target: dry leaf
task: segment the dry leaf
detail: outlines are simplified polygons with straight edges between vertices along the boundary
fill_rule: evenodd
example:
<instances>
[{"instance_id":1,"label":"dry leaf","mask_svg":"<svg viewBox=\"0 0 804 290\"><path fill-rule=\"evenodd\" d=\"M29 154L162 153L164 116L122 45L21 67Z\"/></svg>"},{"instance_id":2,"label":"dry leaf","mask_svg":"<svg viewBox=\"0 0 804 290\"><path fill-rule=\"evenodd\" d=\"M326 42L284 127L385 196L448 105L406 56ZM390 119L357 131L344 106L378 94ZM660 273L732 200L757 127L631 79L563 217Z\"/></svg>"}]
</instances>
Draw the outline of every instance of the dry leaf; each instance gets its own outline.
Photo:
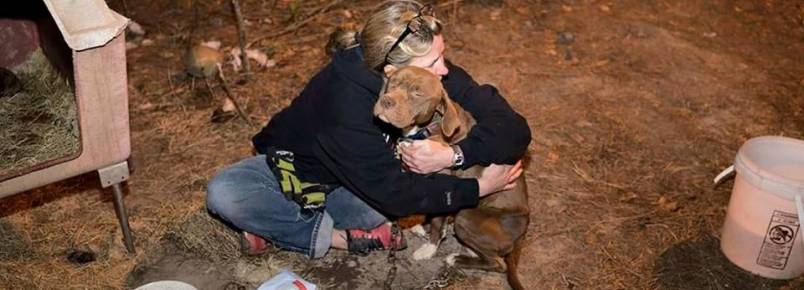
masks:
<instances>
[{"instance_id":1,"label":"dry leaf","mask_svg":"<svg viewBox=\"0 0 804 290\"><path fill-rule=\"evenodd\" d=\"M128 25L127 28L128 32L132 34L137 36L141 36L145 35L145 31L140 24L132 20L130 20Z\"/></svg>"},{"instance_id":2,"label":"dry leaf","mask_svg":"<svg viewBox=\"0 0 804 290\"><path fill-rule=\"evenodd\" d=\"M593 64L593 67L598 67L606 65L610 62L608 59L603 59L598 61Z\"/></svg>"},{"instance_id":3,"label":"dry leaf","mask_svg":"<svg viewBox=\"0 0 804 290\"><path fill-rule=\"evenodd\" d=\"M232 112L236 110L236 106L235 105L230 98L224 98L221 108L223 112Z\"/></svg>"},{"instance_id":4,"label":"dry leaf","mask_svg":"<svg viewBox=\"0 0 804 290\"><path fill-rule=\"evenodd\" d=\"M502 10L500 9L495 9L490 13L490 17L492 21L494 21L498 20L502 12Z\"/></svg>"},{"instance_id":5,"label":"dry leaf","mask_svg":"<svg viewBox=\"0 0 804 290\"><path fill-rule=\"evenodd\" d=\"M667 198L665 196L661 196L658 200L657 202L659 206L663 209L668 211L673 212L677 211L680 207L678 203L679 202L671 201Z\"/></svg>"},{"instance_id":6,"label":"dry leaf","mask_svg":"<svg viewBox=\"0 0 804 290\"><path fill-rule=\"evenodd\" d=\"M549 152L547 155L547 161L550 162L554 162L558 160L559 158L559 154L553 152Z\"/></svg>"},{"instance_id":7,"label":"dry leaf","mask_svg":"<svg viewBox=\"0 0 804 290\"><path fill-rule=\"evenodd\" d=\"M143 103L139 105L138 104L138 109L143 110L148 110L153 108L156 106L152 103L147 101Z\"/></svg>"},{"instance_id":8,"label":"dry leaf","mask_svg":"<svg viewBox=\"0 0 804 290\"><path fill-rule=\"evenodd\" d=\"M572 133L570 136L571 139L578 143L583 143L585 142L585 138L580 134L576 133Z\"/></svg>"},{"instance_id":9,"label":"dry leaf","mask_svg":"<svg viewBox=\"0 0 804 290\"><path fill-rule=\"evenodd\" d=\"M209 41L201 42L201 45L217 50L219 50L221 46L221 42L216 40L213 40Z\"/></svg>"},{"instance_id":10,"label":"dry leaf","mask_svg":"<svg viewBox=\"0 0 804 290\"><path fill-rule=\"evenodd\" d=\"M638 195L633 192L626 192L619 200L622 202L627 203L631 202L638 198Z\"/></svg>"},{"instance_id":11,"label":"dry leaf","mask_svg":"<svg viewBox=\"0 0 804 290\"><path fill-rule=\"evenodd\" d=\"M262 67L267 68L275 66L276 64L275 60L269 59L266 54L256 49L246 49L246 55L248 59L251 59L258 63ZM229 52L231 57L229 63L233 66L235 70L240 70L242 64L240 56L241 52L240 48L232 48Z\"/></svg>"}]
</instances>

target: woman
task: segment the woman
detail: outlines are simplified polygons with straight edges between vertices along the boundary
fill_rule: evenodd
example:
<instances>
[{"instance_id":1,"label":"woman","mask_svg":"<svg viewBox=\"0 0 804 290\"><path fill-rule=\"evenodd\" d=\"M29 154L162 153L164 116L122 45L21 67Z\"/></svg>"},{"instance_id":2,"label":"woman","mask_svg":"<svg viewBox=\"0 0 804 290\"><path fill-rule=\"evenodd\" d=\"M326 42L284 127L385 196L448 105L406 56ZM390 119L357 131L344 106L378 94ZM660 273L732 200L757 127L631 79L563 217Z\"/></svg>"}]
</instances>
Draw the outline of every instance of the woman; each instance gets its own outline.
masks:
<instances>
[{"instance_id":1,"label":"woman","mask_svg":"<svg viewBox=\"0 0 804 290\"><path fill-rule=\"evenodd\" d=\"M302 252L312 258L322 257L330 248L347 249L355 254L373 250L405 247L404 240L388 222L388 218L400 217L416 213L439 214L454 212L462 208L475 206L481 197L513 187L513 182L522 172L520 160L530 141L530 131L525 120L512 109L493 87L475 83L465 71L445 60L442 26L428 7L414 1L390 1L371 17L351 47L336 53L331 62L315 75L291 105L278 113L252 140L259 155L243 160L220 172L208 185L207 207L211 212L244 231L244 251L255 255L265 249L266 239L283 248ZM441 77L449 96L474 115L478 122L465 140L452 147L425 140L400 148L401 162L394 153L391 146L400 133L373 116L372 109L379 95L384 75L390 67L421 66ZM475 165L488 166L479 179L465 179L432 173L451 167L467 168ZM403 162L409 170L402 170Z\"/></svg>"}]
</instances>

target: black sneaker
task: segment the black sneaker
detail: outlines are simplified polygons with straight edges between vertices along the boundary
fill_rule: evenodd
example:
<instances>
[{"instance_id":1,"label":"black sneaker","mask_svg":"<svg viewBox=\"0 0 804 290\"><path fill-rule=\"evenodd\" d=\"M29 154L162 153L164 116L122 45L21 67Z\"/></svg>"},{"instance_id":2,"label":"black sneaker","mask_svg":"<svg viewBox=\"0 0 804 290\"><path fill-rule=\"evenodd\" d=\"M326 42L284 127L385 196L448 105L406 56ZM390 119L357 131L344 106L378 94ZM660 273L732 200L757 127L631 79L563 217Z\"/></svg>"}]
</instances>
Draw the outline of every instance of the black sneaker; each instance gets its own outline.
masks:
<instances>
[{"instance_id":1,"label":"black sneaker","mask_svg":"<svg viewBox=\"0 0 804 290\"><path fill-rule=\"evenodd\" d=\"M402 232L398 227L390 223L386 223L368 231L358 229L346 230L348 249L350 253L364 255L372 251L379 250L387 250L391 249L396 250L400 250L405 249L407 245Z\"/></svg>"}]
</instances>

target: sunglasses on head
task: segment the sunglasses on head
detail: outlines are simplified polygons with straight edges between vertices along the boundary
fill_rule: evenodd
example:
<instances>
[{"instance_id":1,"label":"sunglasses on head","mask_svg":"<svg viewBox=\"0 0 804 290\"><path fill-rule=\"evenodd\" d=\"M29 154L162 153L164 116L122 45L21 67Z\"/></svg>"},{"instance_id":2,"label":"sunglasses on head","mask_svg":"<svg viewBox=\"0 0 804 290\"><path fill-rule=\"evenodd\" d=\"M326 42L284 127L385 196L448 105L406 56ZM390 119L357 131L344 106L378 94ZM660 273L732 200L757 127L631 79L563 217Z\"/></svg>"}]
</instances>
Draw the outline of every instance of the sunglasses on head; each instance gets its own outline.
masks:
<instances>
[{"instance_id":1,"label":"sunglasses on head","mask_svg":"<svg viewBox=\"0 0 804 290\"><path fill-rule=\"evenodd\" d=\"M400 35L397 39L392 45L386 54L385 59L385 63L390 63L389 60L390 53L411 33L416 33L422 30L423 21L421 21L422 16L426 16L435 17L434 8L431 4L426 4L419 10L418 14L409 21L408 22L404 31Z\"/></svg>"}]
</instances>

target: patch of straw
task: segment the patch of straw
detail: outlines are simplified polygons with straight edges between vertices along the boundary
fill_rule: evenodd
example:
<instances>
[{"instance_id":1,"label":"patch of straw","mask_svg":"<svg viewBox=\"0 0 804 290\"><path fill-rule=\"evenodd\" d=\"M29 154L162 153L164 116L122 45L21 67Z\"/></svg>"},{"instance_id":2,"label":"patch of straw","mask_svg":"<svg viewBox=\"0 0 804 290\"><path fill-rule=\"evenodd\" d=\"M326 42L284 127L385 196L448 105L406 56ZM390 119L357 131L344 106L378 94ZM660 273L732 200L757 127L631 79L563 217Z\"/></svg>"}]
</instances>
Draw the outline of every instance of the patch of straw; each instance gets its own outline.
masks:
<instances>
[{"instance_id":1,"label":"patch of straw","mask_svg":"<svg viewBox=\"0 0 804 290\"><path fill-rule=\"evenodd\" d=\"M198 257L203 257L217 262L230 260L239 258L241 255L239 245L239 240L235 232L211 217L205 212L199 212L189 217L186 221L179 226L168 231L165 237L168 241L172 242L179 248Z\"/></svg>"},{"instance_id":2,"label":"patch of straw","mask_svg":"<svg viewBox=\"0 0 804 290\"><path fill-rule=\"evenodd\" d=\"M79 151L79 134L76 99L68 80L58 73L40 50L33 54L28 63L15 72L22 83L22 90L13 96L0 99L0 135L0 171L0 176L21 171L41 163L71 156Z\"/></svg>"},{"instance_id":3,"label":"patch of straw","mask_svg":"<svg viewBox=\"0 0 804 290\"><path fill-rule=\"evenodd\" d=\"M12 224L4 220L0 220L0 261L26 260L35 257L35 253L31 248L29 244L25 242L22 236L20 235Z\"/></svg>"}]
</instances>

